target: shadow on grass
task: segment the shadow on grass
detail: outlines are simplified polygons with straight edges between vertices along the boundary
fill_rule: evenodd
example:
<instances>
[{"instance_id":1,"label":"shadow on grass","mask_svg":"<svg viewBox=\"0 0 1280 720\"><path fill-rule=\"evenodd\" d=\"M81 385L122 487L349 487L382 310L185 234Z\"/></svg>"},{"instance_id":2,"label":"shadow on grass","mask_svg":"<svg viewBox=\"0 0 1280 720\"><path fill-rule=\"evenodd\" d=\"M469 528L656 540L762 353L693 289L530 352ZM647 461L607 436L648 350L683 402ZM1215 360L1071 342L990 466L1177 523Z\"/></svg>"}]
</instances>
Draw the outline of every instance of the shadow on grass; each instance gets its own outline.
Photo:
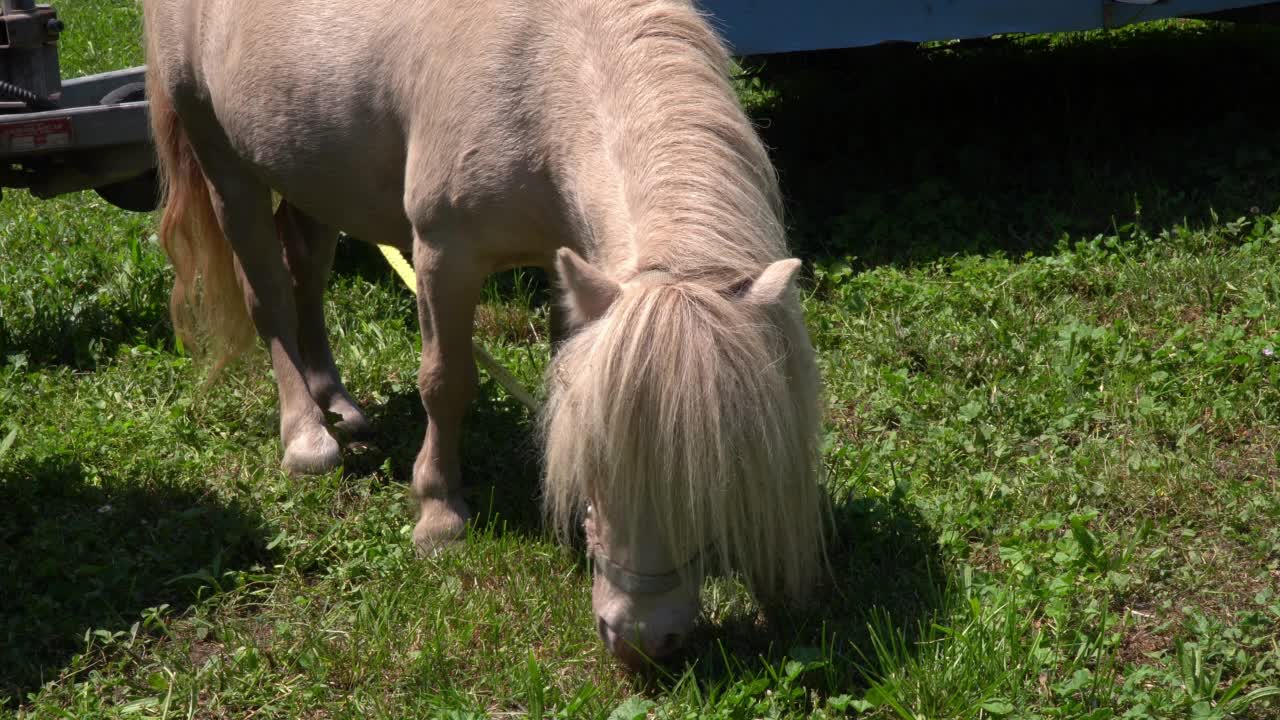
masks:
<instances>
[{"instance_id":1,"label":"shadow on grass","mask_svg":"<svg viewBox=\"0 0 1280 720\"><path fill-rule=\"evenodd\" d=\"M1209 222L1211 211L1228 218L1280 209L1280 135L1275 133L1269 88L1280 71L1280 28L1181 24L1156 32L1026 38L928 47L900 46L775 56L747 62L779 96L753 111L778 167L787 199L792 244L807 260L856 255L859 267L926 262L952 254L1047 252L1065 234L1090 237L1136 219L1149 229Z\"/></svg>"},{"instance_id":2,"label":"shadow on grass","mask_svg":"<svg viewBox=\"0 0 1280 720\"><path fill-rule=\"evenodd\" d=\"M916 509L897 495L886 498L858 498L845 501L834 509L836 535L829 548L832 576L814 592L813 605L804 609L773 608L760 612L745 608L715 625L702 623L691 639L686 662L693 666L693 675L704 687L713 688L737 681L763 659L774 665L785 658L808 662L821 659L825 666L805 676L805 684L822 693L846 693L866 686L863 674L873 656L869 625L900 628L910 643L943 607L949 583L934 532Z\"/></svg>"},{"instance_id":3,"label":"shadow on grass","mask_svg":"<svg viewBox=\"0 0 1280 720\"><path fill-rule=\"evenodd\" d=\"M92 370L117 353L122 346L144 344L172 351L175 345L166 313L160 309L124 312L91 304L71 318L59 317L45 321L39 318L30 324L38 329L16 330L0 327L0 366L10 362L23 365L46 367L64 366L77 371Z\"/></svg>"},{"instance_id":4,"label":"shadow on grass","mask_svg":"<svg viewBox=\"0 0 1280 720\"><path fill-rule=\"evenodd\" d=\"M20 702L44 682L55 679L72 656L83 649L83 639L88 629L127 630L145 609L167 603L178 612L195 601L199 589L219 580L225 571L272 565L263 519L253 511L207 494L158 482L139 485L126 480L94 477L73 458L56 457L21 466L0 464L0 701Z\"/></svg>"},{"instance_id":5,"label":"shadow on grass","mask_svg":"<svg viewBox=\"0 0 1280 720\"><path fill-rule=\"evenodd\" d=\"M336 246L332 273L338 276L357 277L373 284L382 284L390 281L397 284L401 283L377 246L353 237L343 234Z\"/></svg>"},{"instance_id":6,"label":"shadow on grass","mask_svg":"<svg viewBox=\"0 0 1280 720\"><path fill-rule=\"evenodd\" d=\"M491 528L498 535L514 533L524 536L540 535L543 531L540 489L541 466L535 421L522 405L501 393L487 376L483 376L479 391L465 422L462 446L463 494L473 514L472 527ZM344 473L355 476L367 474L385 462L389 464L392 479L407 486L411 483L414 463L424 438L428 420L417 392L402 392L390 396L386 401L366 408L374 429L374 452L346 460Z\"/></svg>"}]
</instances>

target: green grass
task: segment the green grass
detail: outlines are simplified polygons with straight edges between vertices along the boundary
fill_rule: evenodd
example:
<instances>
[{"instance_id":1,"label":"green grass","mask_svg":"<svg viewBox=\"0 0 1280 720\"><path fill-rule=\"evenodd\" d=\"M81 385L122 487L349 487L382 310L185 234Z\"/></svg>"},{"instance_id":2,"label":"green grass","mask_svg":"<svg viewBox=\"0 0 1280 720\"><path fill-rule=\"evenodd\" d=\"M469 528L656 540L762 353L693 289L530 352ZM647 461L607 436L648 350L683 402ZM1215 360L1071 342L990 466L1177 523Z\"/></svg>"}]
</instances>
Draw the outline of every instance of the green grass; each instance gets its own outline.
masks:
<instances>
[{"instance_id":1,"label":"green grass","mask_svg":"<svg viewBox=\"0 0 1280 720\"><path fill-rule=\"evenodd\" d=\"M464 447L475 526L465 545L429 562L412 557L406 484L425 423L415 387L417 336L412 298L373 250L343 242L328 306L339 366L378 427L380 451L349 459L345 471L305 480L280 475L274 387L262 352L247 356L213 392L199 392L200 372L174 347L165 311L169 272L152 236L153 218L116 211L90 193L44 202L10 191L0 217L0 718L179 717L248 718L541 716L579 717L1164 718L1275 718L1280 667L1280 155L1269 94L1280 65L1280 32L1196 23L1169 23L1137 30L750 60L743 89L782 170L795 243L809 265L805 301L829 391L825 449L838 525L833 580L808 613L755 609L731 583L708 583L703 621L684 659L666 672L636 678L616 670L595 636L582 553L553 543L537 516L538 453L528 412L486 379ZM533 272L495 277L479 322L485 344L524 381L535 386L547 359L545 279ZM57 6L68 22L63 57L68 76L139 63L137 7L132 1L82 0Z\"/></svg>"}]
</instances>

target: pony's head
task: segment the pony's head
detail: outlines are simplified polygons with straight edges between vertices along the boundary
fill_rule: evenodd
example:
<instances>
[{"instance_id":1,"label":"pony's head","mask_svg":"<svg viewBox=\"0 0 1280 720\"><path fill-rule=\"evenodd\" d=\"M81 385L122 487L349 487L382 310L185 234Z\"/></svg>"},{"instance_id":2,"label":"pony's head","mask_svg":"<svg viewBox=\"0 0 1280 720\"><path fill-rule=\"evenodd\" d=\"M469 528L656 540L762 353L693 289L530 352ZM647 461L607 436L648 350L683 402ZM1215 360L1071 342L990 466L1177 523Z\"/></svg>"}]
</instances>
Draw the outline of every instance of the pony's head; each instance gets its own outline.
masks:
<instances>
[{"instance_id":1,"label":"pony's head","mask_svg":"<svg viewBox=\"0 0 1280 720\"><path fill-rule=\"evenodd\" d=\"M565 248L557 259L562 300L577 331L559 349L550 369L550 393L543 419L547 509L563 533L584 516L589 551L594 559L593 604L601 637L616 656L631 666L667 655L679 647L697 617L702 576L712 568L738 573L756 595L802 597L822 566L824 517L817 475L820 409L818 374L793 283L799 260L780 260L749 276L711 272L688 278L663 270L649 270L619 284Z\"/></svg>"}]
</instances>

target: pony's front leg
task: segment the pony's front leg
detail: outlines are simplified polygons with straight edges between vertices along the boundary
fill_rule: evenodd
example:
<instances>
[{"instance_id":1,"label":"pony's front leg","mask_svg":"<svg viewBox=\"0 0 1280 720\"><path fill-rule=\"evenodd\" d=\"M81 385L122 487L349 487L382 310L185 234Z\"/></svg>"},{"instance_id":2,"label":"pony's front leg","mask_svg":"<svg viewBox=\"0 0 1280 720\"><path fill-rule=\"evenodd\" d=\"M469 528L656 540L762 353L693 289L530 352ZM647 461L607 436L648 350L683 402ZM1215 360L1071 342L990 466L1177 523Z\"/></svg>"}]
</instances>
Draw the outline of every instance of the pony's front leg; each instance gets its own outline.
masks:
<instances>
[{"instance_id":1,"label":"pony's front leg","mask_svg":"<svg viewBox=\"0 0 1280 720\"><path fill-rule=\"evenodd\" d=\"M422 348L419 387L428 421L424 442L414 465L412 489L420 504L420 514L412 538L421 552L428 553L461 536L470 513L461 495L460 443L464 416L476 393L478 376L472 352L473 314L480 297L484 274L456 243L451 243L444 233L434 232L428 242L415 232L414 262L417 279Z\"/></svg>"}]
</instances>

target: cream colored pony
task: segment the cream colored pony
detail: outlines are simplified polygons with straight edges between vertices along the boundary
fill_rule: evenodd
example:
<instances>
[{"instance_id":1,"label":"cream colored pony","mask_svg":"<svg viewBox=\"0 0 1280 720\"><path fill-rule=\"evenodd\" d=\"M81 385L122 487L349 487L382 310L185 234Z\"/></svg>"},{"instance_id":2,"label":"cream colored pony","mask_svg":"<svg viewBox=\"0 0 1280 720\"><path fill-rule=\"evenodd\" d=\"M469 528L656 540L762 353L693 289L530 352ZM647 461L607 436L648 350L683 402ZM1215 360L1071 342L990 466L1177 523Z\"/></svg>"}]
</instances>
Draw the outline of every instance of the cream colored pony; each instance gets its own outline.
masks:
<instances>
[{"instance_id":1,"label":"cream colored pony","mask_svg":"<svg viewBox=\"0 0 1280 720\"><path fill-rule=\"evenodd\" d=\"M775 171L728 83L726 51L691 5L677 0L415 0L404 2L146 0L145 19L153 132L169 187L160 236L177 272L172 308L176 328L192 344L209 336L218 366L258 334L268 346L279 387L283 467L292 472L322 472L342 462L338 437L366 434L370 423L339 380L326 335L321 299L338 231L410 251L417 274L423 350L418 382L429 421L411 485L422 506L413 540L426 551L459 537L470 514L460 495L462 422L478 381L471 351L473 315L485 276L499 269L532 264L555 272L562 301L553 322L565 337L551 365L544 428L547 508L562 531L584 517L597 573L592 595L600 634L614 654L631 665L675 651L696 618L701 577L710 568L738 572L758 594L801 597L821 567L823 523L816 473L820 384L793 283L800 262L787 258ZM272 190L284 198L273 218ZM326 411L342 418L327 428Z\"/></svg>"}]
</instances>

